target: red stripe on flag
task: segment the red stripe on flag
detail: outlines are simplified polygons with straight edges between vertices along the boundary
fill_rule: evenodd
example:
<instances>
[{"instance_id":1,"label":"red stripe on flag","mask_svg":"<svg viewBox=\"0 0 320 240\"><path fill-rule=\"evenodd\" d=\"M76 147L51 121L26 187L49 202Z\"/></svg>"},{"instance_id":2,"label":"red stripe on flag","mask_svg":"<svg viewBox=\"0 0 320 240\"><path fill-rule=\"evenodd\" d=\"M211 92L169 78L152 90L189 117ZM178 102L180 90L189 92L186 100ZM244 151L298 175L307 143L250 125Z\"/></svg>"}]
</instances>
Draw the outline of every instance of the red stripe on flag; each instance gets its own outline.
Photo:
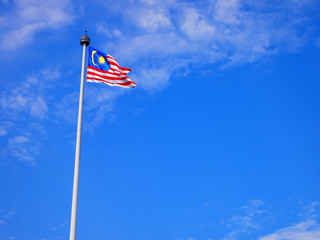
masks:
<instances>
[{"instance_id":1,"label":"red stripe on flag","mask_svg":"<svg viewBox=\"0 0 320 240\"><path fill-rule=\"evenodd\" d=\"M103 83L107 84L111 86L121 86L126 87L124 86L129 86L133 88L137 85L135 83L131 81L129 82L130 81L123 83L112 83L106 80L98 80L94 78L89 77L88 76L87 81L91 82L90 81L93 80L92 82L96 82Z\"/></svg>"},{"instance_id":2,"label":"red stripe on flag","mask_svg":"<svg viewBox=\"0 0 320 240\"><path fill-rule=\"evenodd\" d=\"M114 58L109 55L107 55L107 60L110 66L109 70L107 71L99 69L97 69L91 66L88 66L87 73L87 81L90 82L104 83L109 85L112 86L117 86L129 88L129 87L132 88L136 87L136 83L133 82L130 78L126 76L131 70L132 69L126 68L121 68L118 63Z\"/></svg>"}]
</instances>

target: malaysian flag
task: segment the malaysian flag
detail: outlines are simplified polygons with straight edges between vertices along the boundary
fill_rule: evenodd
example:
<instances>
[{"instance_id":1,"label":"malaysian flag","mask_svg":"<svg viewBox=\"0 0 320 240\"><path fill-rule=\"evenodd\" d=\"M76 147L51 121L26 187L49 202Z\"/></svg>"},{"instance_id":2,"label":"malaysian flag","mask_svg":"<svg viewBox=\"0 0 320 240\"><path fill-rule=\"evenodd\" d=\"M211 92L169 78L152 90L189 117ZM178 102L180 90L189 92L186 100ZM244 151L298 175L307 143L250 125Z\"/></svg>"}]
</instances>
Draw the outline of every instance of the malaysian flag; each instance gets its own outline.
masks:
<instances>
[{"instance_id":1,"label":"malaysian flag","mask_svg":"<svg viewBox=\"0 0 320 240\"><path fill-rule=\"evenodd\" d=\"M87 82L105 83L111 86L118 86L126 88L132 88L136 87L136 83L133 82L130 78L126 76L132 69L124 68L120 67L117 61L112 57L90 46L89 45L88 57L87 80Z\"/></svg>"}]
</instances>

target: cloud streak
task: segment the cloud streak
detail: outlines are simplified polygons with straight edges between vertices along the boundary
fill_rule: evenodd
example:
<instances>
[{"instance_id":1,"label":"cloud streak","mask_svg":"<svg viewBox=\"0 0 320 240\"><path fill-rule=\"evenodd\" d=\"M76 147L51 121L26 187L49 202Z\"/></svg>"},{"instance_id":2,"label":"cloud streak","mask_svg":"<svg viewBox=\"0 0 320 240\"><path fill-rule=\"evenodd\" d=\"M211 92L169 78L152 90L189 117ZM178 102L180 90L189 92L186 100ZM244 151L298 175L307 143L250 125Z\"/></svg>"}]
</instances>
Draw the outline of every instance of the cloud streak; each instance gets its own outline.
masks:
<instances>
[{"instance_id":1,"label":"cloud streak","mask_svg":"<svg viewBox=\"0 0 320 240\"><path fill-rule=\"evenodd\" d=\"M227 226L234 228L234 230L227 234L224 238L224 240L232 240L237 239L240 235L244 234L246 235L251 233L251 232L259 230L261 228L261 224L266 222L269 218L268 219L267 211L263 208L264 202L261 200L249 200L247 205L243 206L240 208L243 213L242 215L235 215L231 217L228 221L224 222Z\"/></svg>"},{"instance_id":2,"label":"cloud streak","mask_svg":"<svg viewBox=\"0 0 320 240\"><path fill-rule=\"evenodd\" d=\"M261 240L284 240L282 239L291 240L316 240L320 239L320 226L316 221L312 220L306 220L308 221L301 222L295 225L282 229L276 231L275 233L269 234L258 239Z\"/></svg>"},{"instance_id":3,"label":"cloud streak","mask_svg":"<svg viewBox=\"0 0 320 240\"><path fill-rule=\"evenodd\" d=\"M124 0L117 3L110 9L108 4L108 10L122 16L122 23L128 23L129 27L106 25L103 18L96 27L97 35L103 35L104 42L108 42L105 37L112 39L109 44L102 45L103 49L108 49L119 61L122 66L133 68L131 75L141 88L151 94L159 92L169 86L172 76L177 73L186 77L189 71L198 71L205 63L213 66L227 67L252 62L284 52L291 52L299 50L305 44L306 34L309 29L308 20L304 15L305 10L312 8L313 1L269 1L209 0L201 3L183 2L172 0L159 1L145 0L138 0L130 1ZM46 79L46 85L50 85L50 81L61 78L61 72L54 70L39 71L35 76L28 77L19 87L1 92L0 105L2 118L0 130L0 135L9 137L7 143L12 155L32 163L33 156L38 154L39 143L33 140L37 134L42 135L43 124L51 115L56 122L62 119L66 122L75 123L77 118L78 90L70 89L60 98L53 103L42 80ZM53 0L41 2L34 0L17 0L4 5L12 9L0 18L1 39L0 50L12 51L21 47L26 44L25 38L32 42L36 35L42 31L61 29L73 23L76 19L71 1ZM112 92L101 86L93 87L86 88L85 103L87 129L91 131L104 120L106 116L112 115L115 99L126 91L112 88ZM21 131L19 125L29 117L39 125L36 135L31 123L28 128ZM17 151L14 146L20 146L21 152ZM127 6L124 10L122 6Z\"/></svg>"},{"instance_id":4,"label":"cloud streak","mask_svg":"<svg viewBox=\"0 0 320 240\"><path fill-rule=\"evenodd\" d=\"M0 50L5 51L10 51L15 50L31 42L35 37L38 32L49 29L51 30L60 29L70 24L74 21L75 17L72 13L72 4L70 0L62 1L60 0L56 1L52 0L46 1L24 0L17 0L12 2L14 10L10 11L0 19L1 38L0 45Z\"/></svg>"},{"instance_id":5,"label":"cloud streak","mask_svg":"<svg viewBox=\"0 0 320 240\"><path fill-rule=\"evenodd\" d=\"M4 152L12 156L20 161L26 162L34 166L36 166L35 156L39 154L41 146L41 140L46 133L44 129L43 121L47 120L50 113L50 97L48 90L54 87L56 82L61 76L60 72L56 69L45 69L34 75L28 77L19 85L13 88L2 91L0 99L1 119L0 136L6 136L7 141Z\"/></svg>"},{"instance_id":6,"label":"cloud streak","mask_svg":"<svg viewBox=\"0 0 320 240\"><path fill-rule=\"evenodd\" d=\"M132 31L123 32L120 38L113 39L112 43L105 45L105 49L110 49L119 59L124 59L131 65L139 64L139 69L144 69L138 73L137 78L139 85L148 91L157 91L160 87L165 88L169 84L161 84L162 78L157 79L151 78L146 80L145 73L155 68L160 69L168 69L165 79L170 78L175 71L185 68L190 68L196 70L198 66L205 64L217 64L221 67L225 67L254 62L266 57L285 52L296 52L305 44L307 33L312 26L304 14L306 10L313 7L313 2L299 3L288 1L247 1L232 0L228 1L220 0L205 1L200 4L170 0L158 2L150 1L122 1L127 7L125 11L116 14L123 14L124 21L130 22ZM101 28L96 31L101 32Z\"/></svg>"}]
</instances>

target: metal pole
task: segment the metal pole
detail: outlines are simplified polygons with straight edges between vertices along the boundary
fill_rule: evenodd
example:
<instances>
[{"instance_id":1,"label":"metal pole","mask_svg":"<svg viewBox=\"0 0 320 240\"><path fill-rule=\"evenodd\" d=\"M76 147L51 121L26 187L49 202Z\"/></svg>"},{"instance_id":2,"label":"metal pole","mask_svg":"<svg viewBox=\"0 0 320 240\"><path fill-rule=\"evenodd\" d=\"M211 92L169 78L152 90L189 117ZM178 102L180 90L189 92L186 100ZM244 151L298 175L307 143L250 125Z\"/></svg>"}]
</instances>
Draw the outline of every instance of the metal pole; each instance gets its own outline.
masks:
<instances>
[{"instance_id":1,"label":"metal pole","mask_svg":"<svg viewBox=\"0 0 320 240\"><path fill-rule=\"evenodd\" d=\"M81 78L80 95L79 99L78 122L77 129L76 152L75 156L74 177L73 189L72 204L71 222L70 226L70 240L75 240L76 238L76 228L77 214L78 194L79 174L80 156L81 140L82 118L82 109L83 103L84 85L85 71L86 53L86 48L90 43L90 39L86 34L80 38L80 43L83 47L82 65Z\"/></svg>"}]
</instances>

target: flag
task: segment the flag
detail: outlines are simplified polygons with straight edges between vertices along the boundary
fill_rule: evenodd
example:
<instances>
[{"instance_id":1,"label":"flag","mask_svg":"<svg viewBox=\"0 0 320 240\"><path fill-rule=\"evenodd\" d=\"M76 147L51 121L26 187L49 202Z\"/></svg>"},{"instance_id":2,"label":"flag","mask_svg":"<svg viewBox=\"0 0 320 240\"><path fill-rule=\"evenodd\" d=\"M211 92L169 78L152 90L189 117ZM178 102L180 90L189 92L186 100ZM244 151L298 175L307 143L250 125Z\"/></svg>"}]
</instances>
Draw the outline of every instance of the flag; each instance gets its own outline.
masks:
<instances>
[{"instance_id":1,"label":"flag","mask_svg":"<svg viewBox=\"0 0 320 240\"><path fill-rule=\"evenodd\" d=\"M120 67L117 61L113 57L102 52L90 46L89 45L88 56L87 81L88 82L104 83L113 86L118 86L126 88L132 88L136 87L136 83L133 82L130 78L126 76L132 69L124 68Z\"/></svg>"}]
</instances>

